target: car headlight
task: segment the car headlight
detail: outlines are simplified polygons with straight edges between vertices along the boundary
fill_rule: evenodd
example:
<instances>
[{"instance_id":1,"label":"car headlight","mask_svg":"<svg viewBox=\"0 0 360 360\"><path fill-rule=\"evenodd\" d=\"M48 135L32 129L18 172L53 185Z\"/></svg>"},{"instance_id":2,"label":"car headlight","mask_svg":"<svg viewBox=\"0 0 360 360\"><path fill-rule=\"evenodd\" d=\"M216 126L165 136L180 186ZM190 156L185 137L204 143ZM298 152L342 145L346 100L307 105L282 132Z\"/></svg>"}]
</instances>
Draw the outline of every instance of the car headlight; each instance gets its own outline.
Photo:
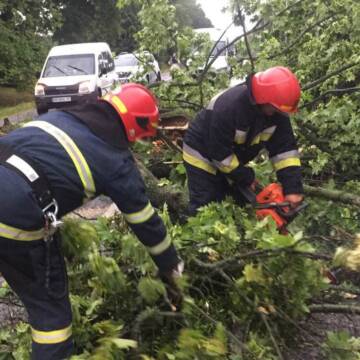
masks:
<instances>
[{"instance_id":1,"label":"car headlight","mask_svg":"<svg viewBox=\"0 0 360 360\"><path fill-rule=\"evenodd\" d=\"M35 96L44 96L45 94L45 86L41 84L36 84L34 94L35 92Z\"/></svg>"},{"instance_id":2,"label":"car headlight","mask_svg":"<svg viewBox=\"0 0 360 360\"><path fill-rule=\"evenodd\" d=\"M91 92L91 86L90 81L85 81L79 84L79 88L78 92L81 94L86 94Z\"/></svg>"}]
</instances>

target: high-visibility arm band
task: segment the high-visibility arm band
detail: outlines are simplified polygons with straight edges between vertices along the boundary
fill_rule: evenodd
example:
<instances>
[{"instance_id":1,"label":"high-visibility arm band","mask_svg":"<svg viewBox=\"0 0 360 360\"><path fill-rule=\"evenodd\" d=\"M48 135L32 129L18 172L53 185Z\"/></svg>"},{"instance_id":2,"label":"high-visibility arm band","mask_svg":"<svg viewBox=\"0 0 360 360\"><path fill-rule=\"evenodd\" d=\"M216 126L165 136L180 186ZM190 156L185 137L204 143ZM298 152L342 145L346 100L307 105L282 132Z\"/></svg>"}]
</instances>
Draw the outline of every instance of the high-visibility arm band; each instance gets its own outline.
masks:
<instances>
[{"instance_id":1,"label":"high-visibility arm band","mask_svg":"<svg viewBox=\"0 0 360 360\"><path fill-rule=\"evenodd\" d=\"M239 166L240 164L236 155L234 154L232 154L220 162L218 161L213 161L213 163L217 166L220 171L227 174L231 172Z\"/></svg>"},{"instance_id":2,"label":"high-visibility arm band","mask_svg":"<svg viewBox=\"0 0 360 360\"><path fill-rule=\"evenodd\" d=\"M262 141L266 142L267 141L271 138L274 133L276 129L276 126L272 126L270 127L265 129L252 140L251 145L255 145L260 143Z\"/></svg>"},{"instance_id":3,"label":"high-visibility arm band","mask_svg":"<svg viewBox=\"0 0 360 360\"><path fill-rule=\"evenodd\" d=\"M193 166L201 169L211 174L215 175L217 171L216 168L212 165L211 161L202 156L199 152L184 143L183 146L183 159L188 163Z\"/></svg>"},{"instance_id":4,"label":"high-visibility arm band","mask_svg":"<svg viewBox=\"0 0 360 360\"><path fill-rule=\"evenodd\" d=\"M239 144L244 144L246 142L247 132L248 131L236 130L235 135L234 141L235 143L241 145Z\"/></svg>"},{"instance_id":5,"label":"high-visibility arm band","mask_svg":"<svg viewBox=\"0 0 360 360\"><path fill-rule=\"evenodd\" d=\"M1 223L0 224L0 237L2 237L13 240L26 241L31 241L43 239L45 234L44 229L37 230L33 231L29 231L20 229Z\"/></svg>"},{"instance_id":6,"label":"high-visibility arm band","mask_svg":"<svg viewBox=\"0 0 360 360\"><path fill-rule=\"evenodd\" d=\"M125 216L126 221L132 224L138 224L148 221L155 212L155 211L150 202L149 202L143 209L137 212L131 213L123 213L124 218Z\"/></svg>"},{"instance_id":7,"label":"high-visibility arm band","mask_svg":"<svg viewBox=\"0 0 360 360\"><path fill-rule=\"evenodd\" d=\"M292 150L282 153L278 154L272 157L271 160L276 171L278 171L287 167L294 166L301 166L301 163L299 158L299 154L297 150Z\"/></svg>"},{"instance_id":8,"label":"high-visibility arm band","mask_svg":"<svg viewBox=\"0 0 360 360\"><path fill-rule=\"evenodd\" d=\"M72 327L71 325L63 329L52 331L42 331L36 330L33 328L31 328L32 332L32 338L34 342L41 344L55 344L63 342L70 338L72 334Z\"/></svg>"},{"instance_id":9,"label":"high-visibility arm band","mask_svg":"<svg viewBox=\"0 0 360 360\"><path fill-rule=\"evenodd\" d=\"M59 142L68 154L72 161L76 169L84 188L85 193L88 198L90 198L94 196L96 192L95 185L90 169L84 157L79 149L72 139L63 131L57 127L45 121L32 121L24 125L24 127L37 127L51 135Z\"/></svg>"},{"instance_id":10,"label":"high-visibility arm band","mask_svg":"<svg viewBox=\"0 0 360 360\"><path fill-rule=\"evenodd\" d=\"M165 251L170 247L171 243L170 237L167 235L159 244L155 245L150 247L151 246L146 247L150 254L154 256L159 255Z\"/></svg>"}]
</instances>

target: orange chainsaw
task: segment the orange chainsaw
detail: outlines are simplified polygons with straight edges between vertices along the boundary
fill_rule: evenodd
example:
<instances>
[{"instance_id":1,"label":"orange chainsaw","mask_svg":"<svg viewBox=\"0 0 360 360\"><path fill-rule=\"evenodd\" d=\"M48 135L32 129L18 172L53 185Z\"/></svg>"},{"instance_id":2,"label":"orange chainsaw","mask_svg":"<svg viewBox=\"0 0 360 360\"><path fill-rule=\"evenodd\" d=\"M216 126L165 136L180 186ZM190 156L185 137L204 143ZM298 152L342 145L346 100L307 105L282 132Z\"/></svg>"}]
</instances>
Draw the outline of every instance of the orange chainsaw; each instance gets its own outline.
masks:
<instances>
[{"instance_id":1,"label":"orange chainsaw","mask_svg":"<svg viewBox=\"0 0 360 360\"><path fill-rule=\"evenodd\" d=\"M291 207L289 202L285 201L285 197L282 190L282 186L277 183L272 183L262 189L259 185L256 185L256 190L254 191L249 188L242 188L240 187L237 189L245 199L248 202L255 208L257 217L261 219L267 216L271 216L274 220L280 233L285 234L288 232L286 227L303 209L307 207L307 204L303 202L296 207Z\"/></svg>"}]
</instances>

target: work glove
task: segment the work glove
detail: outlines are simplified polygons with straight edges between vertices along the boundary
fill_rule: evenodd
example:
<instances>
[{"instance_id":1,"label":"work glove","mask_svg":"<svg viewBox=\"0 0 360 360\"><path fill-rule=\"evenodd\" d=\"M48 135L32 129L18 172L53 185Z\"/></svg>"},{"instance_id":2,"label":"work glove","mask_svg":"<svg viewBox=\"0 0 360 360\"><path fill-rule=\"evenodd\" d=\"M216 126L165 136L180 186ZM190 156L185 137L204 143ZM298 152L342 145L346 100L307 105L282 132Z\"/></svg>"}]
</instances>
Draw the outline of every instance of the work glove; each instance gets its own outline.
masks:
<instances>
[{"instance_id":1,"label":"work glove","mask_svg":"<svg viewBox=\"0 0 360 360\"><path fill-rule=\"evenodd\" d=\"M176 266L176 267L171 270L164 272L159 272L159 277L164 284L166 288L166 295L165 300L171 311L175 312L180 311L183 299L183 295L181 290L178 286L176 282L182 275L184 268L184 262L180 261Z\"/></svg>"},{"instance_id":2,"label":"work glove","mask_svg":"<svg viewBox=\"0 0 360 360\"><path fill-rule=\"evenodd\" d=\"M228 177L233 181L236 186L239 186L245 188L249 187L255 180L255 174L253 169L249 167L244 166L240 166L228 174Z\"/></svg>"},{"instance_id":3,"label":"work glove","mask_svg":"<svg viewBox=\"0 0 360 360\"><path fill-rule=\"evenodd\" d=\"M289 202L291 207L291 208L295 208L301 204L303 200L304 196L301 194L289 194L285 196L285 201Z\"/></svg>"}]
</instances>

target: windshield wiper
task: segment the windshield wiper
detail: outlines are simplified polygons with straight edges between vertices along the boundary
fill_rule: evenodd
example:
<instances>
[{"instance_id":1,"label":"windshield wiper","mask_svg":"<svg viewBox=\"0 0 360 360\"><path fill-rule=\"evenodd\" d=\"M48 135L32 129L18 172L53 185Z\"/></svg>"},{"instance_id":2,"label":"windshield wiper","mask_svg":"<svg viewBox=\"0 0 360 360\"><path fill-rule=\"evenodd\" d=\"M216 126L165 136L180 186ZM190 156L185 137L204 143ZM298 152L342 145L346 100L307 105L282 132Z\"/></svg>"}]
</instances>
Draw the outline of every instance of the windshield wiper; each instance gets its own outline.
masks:
<instances>
[{"instance_id":1,"label":"windshield wiper","mask_svg":"<svg viewBox=\"0 0 360 360\"><path fill-rule=\"evenodd\" d=\"M58 71L66 75L68 75L66 72L57 66L52 64L49 64L49 67L53 67L54 68Z\"/></svg>"},{"instance_id":2,"label":"windshield wiper","mask_svg":"<svg viewBox=\"0 0 360 360\"><path fill-rule=\"evenodd\" d=\"M70 65L66 65L66 66L81 72L85 74L87 74L89 73L84 70L80 68Z\"/></svg>"}]
</instances>

